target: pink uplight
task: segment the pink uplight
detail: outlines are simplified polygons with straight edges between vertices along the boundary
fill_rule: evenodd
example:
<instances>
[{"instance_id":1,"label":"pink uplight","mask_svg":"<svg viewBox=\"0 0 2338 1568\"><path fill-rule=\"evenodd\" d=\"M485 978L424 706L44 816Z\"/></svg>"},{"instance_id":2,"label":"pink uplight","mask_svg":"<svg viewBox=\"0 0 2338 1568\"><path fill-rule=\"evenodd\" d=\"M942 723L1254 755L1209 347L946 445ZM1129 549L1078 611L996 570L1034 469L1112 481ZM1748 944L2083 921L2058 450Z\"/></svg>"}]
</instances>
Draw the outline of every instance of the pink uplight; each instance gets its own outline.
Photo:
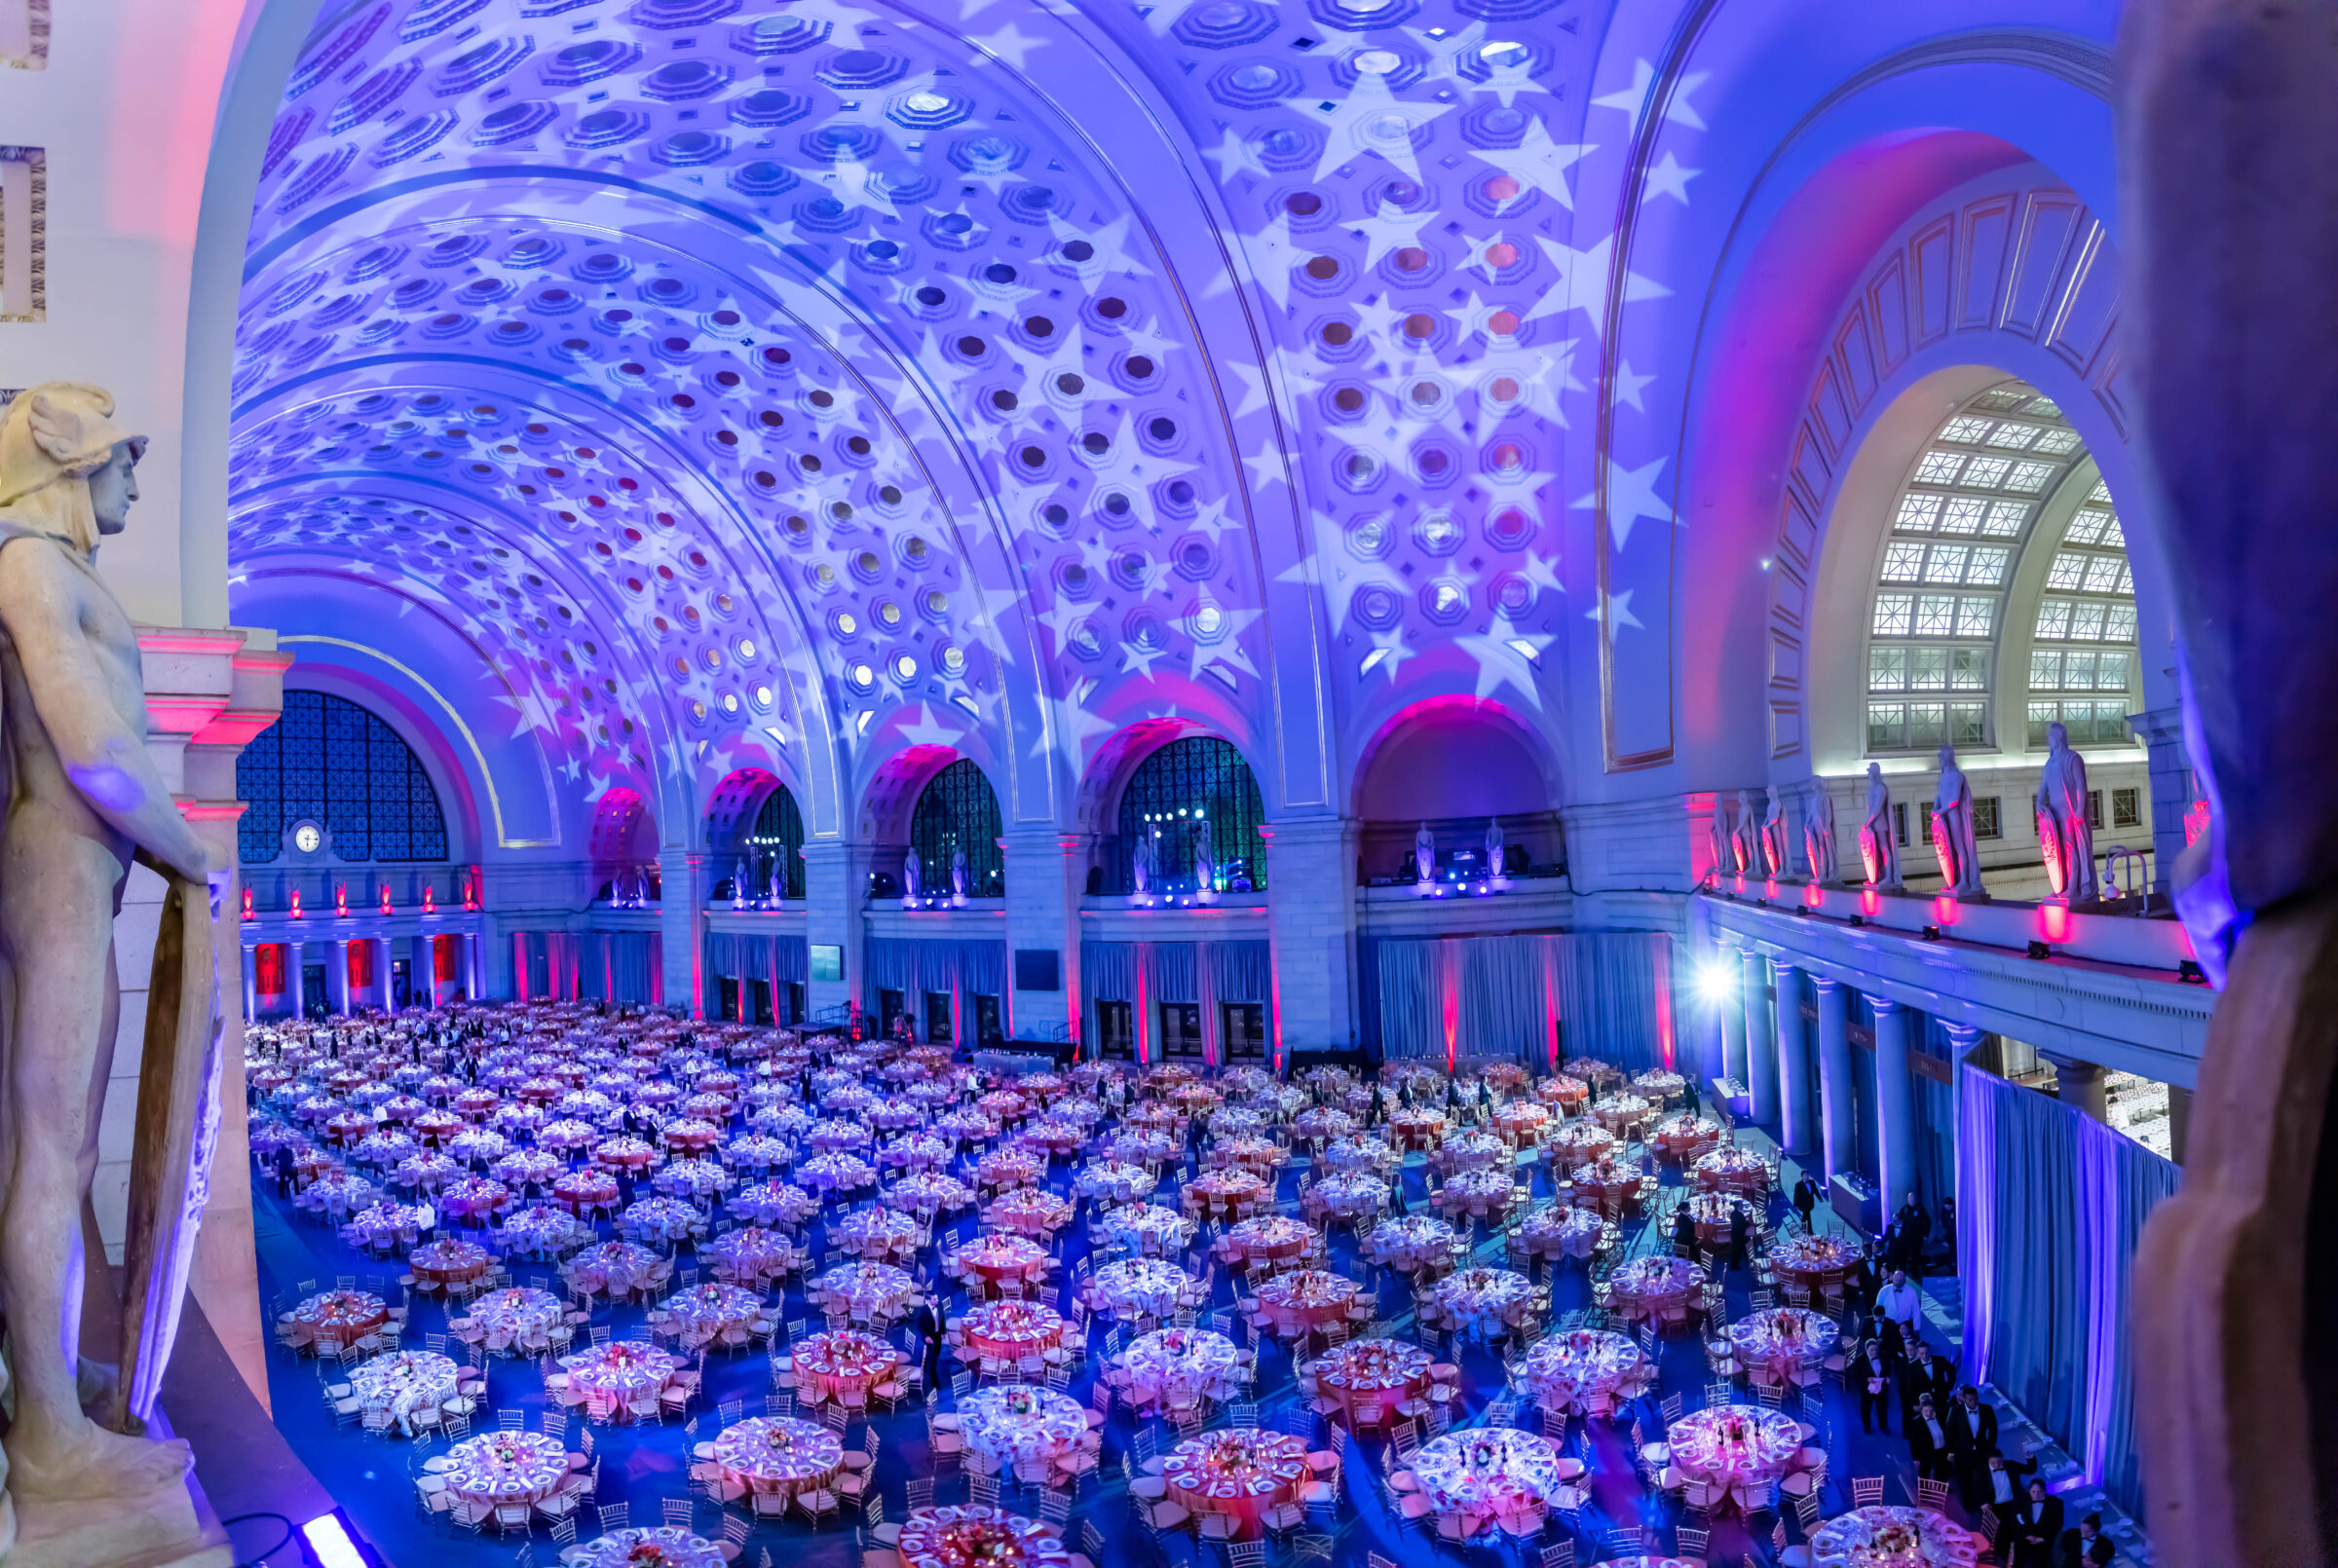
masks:
<instances>
[{"instance_id":1,"label":"pink uplight","mask_svg":"<svg viewBox=\"0 0 2338 1568\"><path fill-rule=\"evenodd\" d=\"M2049 903L2039 906L2038 915L2043 939L2051 943L2064 943L2070 940L2073 921L2072 912L2064 905Z\"/></svg>"}]
</instances>

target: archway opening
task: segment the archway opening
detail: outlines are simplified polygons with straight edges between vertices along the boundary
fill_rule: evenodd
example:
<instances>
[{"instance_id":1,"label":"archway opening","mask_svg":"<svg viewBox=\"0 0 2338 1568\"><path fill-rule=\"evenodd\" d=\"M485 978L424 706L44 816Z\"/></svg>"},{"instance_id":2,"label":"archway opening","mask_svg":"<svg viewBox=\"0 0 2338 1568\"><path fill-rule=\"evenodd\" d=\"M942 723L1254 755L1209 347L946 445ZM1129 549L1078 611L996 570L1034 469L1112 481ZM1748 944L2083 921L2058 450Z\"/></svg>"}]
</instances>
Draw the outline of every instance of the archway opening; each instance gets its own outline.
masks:
<instances>
[{"instance_id":1,"label":"archway opening","mask_svg":"<svg viewBox=\"0 0 2338 1568\"><path fill-rule=\"evenodd\" d=\"M924 786L912 814L909 844L919 857L923 889L929 893L958 893L958 866L962 855L964 871L962 893L969 898L1003 898L1003 856L999 844L1003 829L997 796L988 778L970 759L961 759L941 770Z\"/></svg>"},{"instance_id":2,"label":"archway opening","mask_svg":"<svg viewBox=\"0 0 2338 1568\"><path fill-rule=\"evenodd\" d=\"M1198 891L1202 862L1207 860L1212 892L1263 891L1266 884L1264 846L1259 829L1264 824L1263 799L1249 764L1232 744L1214 735L1198 734L1175 739L1151 752L1134 768L1120 794L1113 838L1104 863L1115 879L1110 891L1133 893L1139 857L1149 842L1148 886L1154 891Z\"/></svg>"},{"instance_id":3,"label":"archway opening","mask_svg":"<svg viewBox=\"0 0 2338 1568\"><path fill-rule=\"evenodd\" d=\"M1565 841L1547 768L1523 727L1497 704L1457 700L1422 703L1401 714L1370 750L1359 772L1355 801L1361 824L1359 851L1365 881L1414 881L1415 840L1424 822L1435 840L1439 868L1459 871L1482 869L1517 876L1564 871ZM1490 823L1500 825L1502 866L1488 867Z\"/></svg>"}]
</instances>

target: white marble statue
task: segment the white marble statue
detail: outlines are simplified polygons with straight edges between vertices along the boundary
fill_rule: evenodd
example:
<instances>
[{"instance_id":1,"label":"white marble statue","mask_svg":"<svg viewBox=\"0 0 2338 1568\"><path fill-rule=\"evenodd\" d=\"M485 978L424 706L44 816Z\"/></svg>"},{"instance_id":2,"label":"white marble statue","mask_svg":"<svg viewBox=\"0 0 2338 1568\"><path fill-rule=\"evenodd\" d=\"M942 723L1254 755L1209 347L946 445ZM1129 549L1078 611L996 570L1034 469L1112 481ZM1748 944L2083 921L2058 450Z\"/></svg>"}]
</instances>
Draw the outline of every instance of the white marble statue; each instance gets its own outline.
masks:
<instances>
[{"instance_id":1,"label":"white marble statue","mask_svg":"<svg viewBox=\"0 0 2338 1568\"><path fill-rule=\"evenodd\" d=\"M1154 830L1149 825L1139 836L1132 857L1132 892L1141 896L1149 894L1155 875L1157 850Z\"/></svg>"},{"instance_id":2,"label":"white marble statue","mask_svg":"<svg viewBox=\"0 0 2338 1568\"><path fill-rule=\"evenodd\" d=\"M2089 805L2089 785L2085 761L2069 744L2065 727L2057 722L2049 726L2049 754L2034 799L2042 848L2053 891L2075 902L2097 898Z\"/></svg>"},{"instance_id":3,"label":"white marble statue","mask_svg":"<svg viewBox=\"0 0 2338 1568\"><path fill-rule=\"evenodd\" d=\"M1206 898L1213 893L1216 865L1212 827L1206 816L1194 820L1192 831L1194 875L1197 893Z\"/></svg>"},{"instance_id":4,"label":"white marble statue","mask_svg":"<svg viewBox=\"0 0 2338 1568\"><path fill-rule=\"evenodd\" d=\"M1939 752L1940 771L1934 805L1933 843L1942 876L1944 892L1961 900L1985 896L1978 862L1973 798L1970 783L1957 764L1952 746L1943 745Z\"/></svg>"},{"instance_id":5,"label":"white marble statue","mask_svg":"<svg viewBox=\"0 0 2338 1568\"><path fill-rule=\"evenodd\" d=\"M1788 837L1783 791L1774 788L1769 791L1768 806L1760 829L1760 844L1766 875L1773 878L1785 875L1789 863Z\"/></svg>"},{"instance_id":6,"label":"white marble statue","mask_svg":"<svg viewBox=\"0 0 2338 1568\"><path fill-rule=\"evenodd\" d=\"M1835 839L1834 804L1830 794L1823 784L1814 782L1816 786L1804 802L1802 827L1811 881L1822 884L1833 881L1837 874L1837 852Z\"/></svg>"},{"instance_id":7,"label":"white marble statue","mask_svg":"<svg viewBox=\"0 0 2338 1568\"><path fill-rule=\"evenodd\" d=\"M967 859L963 846L958 846L953 849L950 872L954 903L962 906L968 900L969 882Z\"/></svg>"},{"instance_id":8,"label":"white marble statue","mask_svg":"<svg viewBox=\"0 0 2338 1568\"><path fill-rule=\"evenodd\" d=\"M1759 860L1756 842L1758 828L1753 791L1749 789L1739 792L1736 811L1731 834L1731 851L1736 870L1740 876L1759 876Z\"/></svg>"},{"instance_id":9,"label":"white marble statue","mask_svg":"<svg viewBox=\"0 0 2338 1568\"><path fill-rule=\"evenodd\" d=\"M736 862L733 882L734 889L732 902L734 910L751 907L752 898L749 863L744 856Z\"/></svg>"},{"instance_id":10,"label":"white marble statue","mask_svg":"<svg viewBox=\"0 0 2338 1568\"><path fill-rule=\"evenodd\" d=\"M1715 877L1720 878L1730 877L1734 870L1734 851L1730 819L1731 808L1728 796L1716 792L1709 828Z\"/></svg>"},{"instance_id":11,"label":"white marble statue","mask_svg":"<svg viewBox=\"0 0 2338 1568\"><path fill-rule=\"evenodd\" d=\"M1898 889L1902 884L1891 797L1878 763L1869 763L1867 769L1868 781L1866 811L1860 831L1860 846L1867 884L1877 888Z\"/></svg>"},{"instance_id":12,"label":"white marble statue","mask_svg":"<svg viewBox=\"0 0 2338 1568\"><path fill-rule=\"evenodd\" d=\"M1490 817L1484 840L1487 875L1498 878L1504 875L1505 839L1498 817Z\"/></svg>"},{"instance_id":13,"label":"white marble statue","mask_svg":"<svg viewBox=\"0 0 2338 1568\"><path fill-rule=\"evenodd\" d=\"M1414 840L1414 857L1417 883L1424 884L1435 880L1436 853L1434 837L1424 819L1419 825Z\"/></svg>"},{"instance_id":14,"label":"white marble statue","mask_svg":"<svg viewBox=\"0 0 2338 1568\"><path fill-rule=\"evenodd\" d=\"M921 900L923 873L922 860L914 844L906 851L902 867L903 905L906 909L916 907Z\"/></svg>"},{"instance_id":15,"label":"white marble statue","mask_svg":"<svg viewBox=\"0 0 2338 1568\"><path fill-rule=\"evenodd\" d=\"M97 1157L97 1109L111 1074L119 1002L112 923L133 857L169 877L183 926L198 925L206 894L214 920L232 872L216 869L149 758L140 654L130 617L93 567L100 537L121 534L138 493L133 471L146 441L114 423L112 396L95 387L54 382L19 394L0 416L0 727L14 781L0 850L0 960L8 972L0 1093L0 1169L12 1173L0 1212L0 1314L5 1314L15 1411L5 1440L8 1490L28 1536L44 1504L143 1498L181 1489L189 1449L106 1430L83 1411L84 1385L95 1368L80 1358L84 1288L115 1289L101 1259L87 1267L82 1220ZM132 1243L124 1276L150 1292L131 1303L124 1353L145 1361L166 1355L193 1236L185 1212L208 1183L204 1119L216 1102L174 1087L158 1127L141 1093L139 1128L195 1152L169 1188L159 1235ZM210 1038L212 1016L183 1021ZM158 1055L147 1062L192 1086Z\"/></svg>"}]
</instances>

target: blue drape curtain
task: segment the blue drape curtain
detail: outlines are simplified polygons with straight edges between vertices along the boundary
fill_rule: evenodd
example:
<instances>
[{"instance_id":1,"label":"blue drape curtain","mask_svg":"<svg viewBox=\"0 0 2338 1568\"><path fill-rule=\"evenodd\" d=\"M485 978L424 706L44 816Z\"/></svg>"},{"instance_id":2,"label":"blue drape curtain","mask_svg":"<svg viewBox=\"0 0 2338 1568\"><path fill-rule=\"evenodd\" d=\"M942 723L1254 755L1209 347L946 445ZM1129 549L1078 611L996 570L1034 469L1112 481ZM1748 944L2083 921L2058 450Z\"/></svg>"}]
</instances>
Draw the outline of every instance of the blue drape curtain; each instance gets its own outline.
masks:
<instances>
[{"instance_id":1,"label":"blue drape curtain","mask_svg":"<svg viewBox=\"0 0 2338 1568\"><path fill-rule=\"evenodd\" d=\"M1503 1058L1547 1063L1557 1027L1564 1055L1592 1054L1633 1070L1666 1063L1670 1014L1668 938L1661 934L1599 933L1420 940L1382 938L1375 942L1377 1019L1382 1055L1389 1059Z\"/></svg>"},{"instance_id":2,"label":"blue drape curtain","mask_svg":"<svg viewBox=\"0 0 2338 1568\"><path fill-rule=\"evenodd\" d=\"M709 932L706 938L706 967L711 977L743 981L763 981L775 986L808 981L808 940L800 935L766 935L748 932Z\"/></svg>"},{"instance_id":3,"label":"blue drape curtain","mask_svg":"<svg viewBox=\"0 0 2338 1568\"><path fill-rule=\"evenodd\" d=\"M1149 955L1148 991L1150 1000L1155 1002L1189 1003L1201 1000L1195 943L1151 943L1143 945L1143 951Z\"/></svg>"},{"instance_id":4,"label":"blue drape curtain","mask_svg":"<svg viewBox=\"0 0 2338 1568\"><path fill-rule=\"evenodd\" d=\"M1137 996L1136 944L1083 940L1081 947L1081 980L1087 1000L1108 1000L1133 1002Z\"/></svg>"},{"instance_id":5,"label":"blue drape curtain","mask_svg":"<svg viewBox=\"0 0 2338 1568\"><path fill-rule=\"evenodd\" d=\"M661 938L655 932L514 932L515 988L524 997L600 1000L655 1005L662 1001Z\"/></svg>"},{"instance_id":6,"label":"blue drape curtain","mask_svg":"<svg viewBox=\"0 0 2338 1568\"><path fill-rule=\"evenodd\" d=\"M1271 1000L1272 973L1269 942L1257 940L1198 944L1202 962L1207 968L1216 997L1221 1001L1240 1003L1265 1003Z\"/></svg>"},{"instance_id":7,"label":"blue drape curtain","mask_svg":"<svg viewBox=\"0 0 2338 1568\"><path fill-rule=\"evenodd\" d=\"M864 1006L876 1008L881 990L899 990L906 996L962 991L970 995L1005 996L1007 969L1005 943L993 940L871 937L864 946Z\"/></svg>"},{"instance_id":8,"label":"blue drape curtain","mask_svg":"<svg viewBox=\"0 0 2338 1568\"><path fill-rule=\"evenodd\" d=\"M1937 1213L1942 1200L1956 1193L1956 1113L1954 1085L1910 1071L1918 1198L1928 1212ZM1920 1014L1921 1026L1916 1042L1918 1050L1933 1060L1952 1066L1958 1053L1942 1021L1934 1015Z\"/></svg>"},{"instance_id":9,"label":"blue drape curtain","mask_svg":"<svg viewBox=\"0 0 2338 1568\"><path fill-rule=\"evenodd\" d=\"M2129 1295L2131 1262L2143 1222L2180 1184L2177 1168L2075 1108L1982 1070L1960 1064L1957 1070L1959 1267L1965 1289L1964 1367L1969 1380L1993 1382L2061 1446L2084 1459L2087 1475L2131 1512L2140 1512L2140 1466L2135 1443Z\"/></svg>"}]
</instances>

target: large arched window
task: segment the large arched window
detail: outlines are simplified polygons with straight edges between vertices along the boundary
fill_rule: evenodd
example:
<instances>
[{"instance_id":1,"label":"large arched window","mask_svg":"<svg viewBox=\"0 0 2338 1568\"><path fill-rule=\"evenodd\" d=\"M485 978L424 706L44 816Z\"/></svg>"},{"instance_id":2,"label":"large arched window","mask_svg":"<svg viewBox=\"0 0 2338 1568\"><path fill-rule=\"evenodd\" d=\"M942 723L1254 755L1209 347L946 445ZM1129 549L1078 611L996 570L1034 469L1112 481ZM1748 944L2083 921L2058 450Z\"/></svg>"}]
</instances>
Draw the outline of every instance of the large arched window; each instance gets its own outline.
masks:
<instances>
[{"instance_id":1,"label":"large arched window","mask_svg":"<svg viewBox=\"0 0 2338 1568\"><path fill-rule=\"evenodd\" d=\"M355 703L321 691L285 691L282 717L247 745L238 762L238 794L248 805L239 825L239 852L245 864L264 864L279 859L287 828L314 819L327 831L334 858L349 863L444 860L450 855L443 817L432 781L407 744L381 719Z\"/></svg>"},{"instance_id":2,"label":"large arched window","mask_svg":"<svg viewBox=\"0 0 2338 1568\"><path fill-rule=\"evenodd\" d=\"M783 880L782 896L791 899L803 899L805 871L801 850L806 838L800 810L785 783L777 785L763 802L747 841L768 866L774 855Z\"/></svg>"},{"instance_id":3,"label":"large arched window","mask_svg":"<svg viewBox=\"0 0 2338 1568\"><path fill-rule=\"evenodd\" d=\"M993 787L973 761L962 759L948 765L924 788L913 814L910 839L921 860L924 886L932 891L948 891L953 855L962 849L967 861L969 896L987 898L1003 896L1002 854L997 842L1002 832L1001 816Z\"/></svg>"},{"instance_id":4,"label":"large arched window","mask_svg":"<svg viewBox=\"0 0 2338 1568\"><path fill-rule=\"evenodd\" d=\"M2127 715L2135 710L2137 616L2123 533L2106 486L2098 482L2062 531L2047 570L2035 620L2028 674L2027 739L2033 750L2046 748L2050 724L2064 723L2072 745L2124 745L2130 741Z\"/></svg>"},{"instance_id":5,"label":"large arched window","mask_svg":"<svg viewBox=\"0 0 2338 1568\"><path fill-rule=\"evenodd\" d=\"M1967 748L1999 745L2007 738L1993 734L1997 651L2019 556L2043 506L2087 454L2055 404L2023 383L2014 382L1982 392L1950 415L1928 446L1904 488L1883 547L1870 622L1867 748L1869 753L1926 752L1945 743Z\"/></svg>"},{"instance_id":6,"label":"large arched window","mask_svg":"<svg viewBox=\"0 0 2338 1568\"><path fill-rule=\"evenodd\" d=\"M1265 888L1265 859L1259 830L1264 819L1261 793L1249 765L1231 744L1215 736L1197 735L1175 740L1155 751L1139 765L1123 791L1118 808L1116 868L1122 892L1133 890L1133 864L1139 841L1152 823L1162 825L1161 881L1172 886L1189 882L1194 873L1195 821L1211 823L1212 852L1222 875L1238 861L1255 888Z\"/></svg>"}]
</instances>

